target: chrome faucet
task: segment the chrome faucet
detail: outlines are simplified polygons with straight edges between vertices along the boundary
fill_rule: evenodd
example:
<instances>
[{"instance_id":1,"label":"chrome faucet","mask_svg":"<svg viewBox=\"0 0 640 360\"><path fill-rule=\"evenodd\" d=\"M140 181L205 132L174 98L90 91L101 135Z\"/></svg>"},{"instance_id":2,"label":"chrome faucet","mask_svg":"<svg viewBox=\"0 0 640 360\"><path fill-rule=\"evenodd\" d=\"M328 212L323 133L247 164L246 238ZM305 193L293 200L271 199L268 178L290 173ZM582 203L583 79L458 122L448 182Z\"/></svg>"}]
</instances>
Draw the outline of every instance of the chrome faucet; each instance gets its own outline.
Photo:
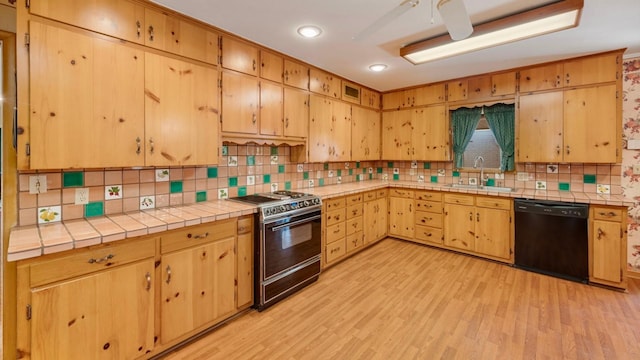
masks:
<instances>
[{"instance_id":1,"label":"chrome faucet","mask_svg":"<svg viewBox=\"0 0 640 360\"><path fill-rule=\"evenodd\" d=\"M473 167L474 169L477 168L479 160L480 162L481 160L480 175L480 182L479 186L481 187L484 186L484 158L481 156L477 156L474 161L474 165Z\"/></svg>"}]
</instances>

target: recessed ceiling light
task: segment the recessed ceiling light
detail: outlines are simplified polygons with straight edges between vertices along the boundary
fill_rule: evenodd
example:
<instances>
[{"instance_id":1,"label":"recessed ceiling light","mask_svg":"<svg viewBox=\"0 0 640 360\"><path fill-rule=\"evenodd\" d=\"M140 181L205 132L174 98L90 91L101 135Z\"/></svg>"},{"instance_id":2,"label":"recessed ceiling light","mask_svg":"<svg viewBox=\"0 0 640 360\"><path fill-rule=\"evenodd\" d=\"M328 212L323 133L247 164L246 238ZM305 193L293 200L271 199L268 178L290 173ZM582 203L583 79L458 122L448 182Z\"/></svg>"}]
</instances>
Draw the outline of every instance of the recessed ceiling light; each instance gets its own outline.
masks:
<instances>
[{"instance_id":1,"label":"recessed ceiling light","mask_svg":"<svg viewBox=\"0 0 640 360\"><path fill-rule=\"evenodd\" d=\"M297 31L301 36L308 38L313 38L319 36L322 32L322 31L319 27L311 25L306 25L298 28Z\"/></svg>"},{"instance_id":2,"label":"recessed ceiling light","mask_svg":"<svg viewBox=\"0 0 640 360\"><path fill-rule=\"evenodd\" d=\"M387 67L387 65L383 64L372 64L374 65L370 65L369 68L370 70L376 72L380 72L386 69Z\"/></svg>"}]
</instances>

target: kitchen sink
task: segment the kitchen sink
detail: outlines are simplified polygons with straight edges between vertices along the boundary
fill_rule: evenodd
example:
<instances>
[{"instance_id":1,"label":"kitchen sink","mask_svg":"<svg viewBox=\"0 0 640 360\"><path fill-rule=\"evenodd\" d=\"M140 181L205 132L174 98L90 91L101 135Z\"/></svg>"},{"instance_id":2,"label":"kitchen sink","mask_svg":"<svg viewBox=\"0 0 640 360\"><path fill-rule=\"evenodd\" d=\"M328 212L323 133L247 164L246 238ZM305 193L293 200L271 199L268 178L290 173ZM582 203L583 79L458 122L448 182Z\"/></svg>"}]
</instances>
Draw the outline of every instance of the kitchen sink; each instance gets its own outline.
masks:
<instances>
[{"instance_id":1,"label":"kitchen sink","mask_svg":"<svg viewBox=\"0 0 640 360\"><path fill-rule=\"evenodd\" d=\"M464 184L459 184L453 183L455 184L449 184L448 186L452 188L464 189L475 190L479 190L493 192L511 192L515 190L515 188L508 187L488 186L483 186Z\"/></svg>"}]
</instances>

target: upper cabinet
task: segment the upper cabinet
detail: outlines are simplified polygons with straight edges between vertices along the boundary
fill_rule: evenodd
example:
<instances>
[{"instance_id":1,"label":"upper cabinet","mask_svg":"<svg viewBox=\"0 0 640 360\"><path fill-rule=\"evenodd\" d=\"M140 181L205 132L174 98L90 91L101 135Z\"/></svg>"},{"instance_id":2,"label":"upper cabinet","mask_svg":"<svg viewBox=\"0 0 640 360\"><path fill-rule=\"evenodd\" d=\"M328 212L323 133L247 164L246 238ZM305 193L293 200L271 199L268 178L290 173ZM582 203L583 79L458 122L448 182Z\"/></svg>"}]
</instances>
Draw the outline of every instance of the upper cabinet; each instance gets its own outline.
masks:
<instances>
[{"instance_id":1,"label":"upper cabinet","mask_svg":"<svg viewBox=\"0 0 640 360\"><path fill-rule=\"evenodd\" d=\"M384 94L382 98L384 110L398 110L403 108L407 108L442 103L445 101L445 85L441 83L439 84L432 84L416 88L402 90Z\"/></svg>"},{"instance_id":2,"label":"upper cabinet","mask_svg":"<svg viewBox=\"0 0 640 360\"><path fill-rule=\"evenodd\" d=\"M382 130L384 135L382 139L382 158L390 160L416 160L445 161L450 160L449 128L444 105L436 105L422 108L387 112L383 112L382 123Z\"/></svg>"},{"instance_id":3,"label":"upper cabinet","mask_svg":"<svg viewBox=\"0 0 640 360\"><path fill-rule=\"evenodd\" d=\"M380 112L373 109L369 109L356 106L352 106L352 113L351 146L352 151L351 160L354 161L380 160L381 150L381 121Z\"/></svg>"},{"instance_id":4,"label":"upper cabinet","mask_svg":"<svg viewBox=\"0 0 640 360\"><path fill-rule=\"evenodd\" d=\"M458 80L447 83L447 99L449 102L462 101L466 100L470 101L492 99L492 97L513 97L516 92L516 72L507 72L488 75L476 76Z\"/></svg>"},{"instance_id":5,"label":"upper cabinet","mask_svg":"<svg viewBox=\"0 0 640 360\"><path fill-rule=\"evenodd\" d=\"M258 122L260 98L259 82L257 78L233 72L222 72L222 132L230 132L252 134L258 134L258 130L259 126Z\"/></svg>"},{"instance_id":6,"label":"upper cabinet","mask_svg":"<svg viewBox=\"0 0 640 360\"><path fill-rule=\"evenodd\" d=\"M381 108L381 96L379 92L362 87L361 90L361 105L378 110Z\"/></svg>"},{"instance_id":7,"label":"upper cabinet","mask_svg":"<svg viewBox=\"0 0 640 360\"><path fill-rule=\"evenodd\" d=\"M237 39L227 36L223 36L221 40L222 44L222 59L221 63L224 68L244 73L250 75L257 76L259 71L258 66L258 50L255 46Z\"/></svg>"},{"instance_id":8,"label":"upper cabinet","mask_svg":"<svg viewBox=\"0 0 640 360\"><path fill-rule=\"evenodd\" d=\"M609 82L614 82L621 78L621 70L622 54L618 53L609 53L604 55L581 58L570 60L564 62L564 86L576 86Z\"/></svg>"},{"instance_id":9,"label":"upper cabinet","mask_svg":"<svg viewBox=\"0 0 640 360\"><path fill-rule=\"evenodd\" d=\"M306 90L310 89L309 88L309 68L305 65L292 61L288 59L284 59L284 71L283 76L284 84Z\"/></svg>"},{"instance_id":10,"label":"upper cabinet","mask_svg":"<svg viewBox=\"0 0 640 360\"><path fill-rule=\"evenodd\" d=\"M311 68L310 73L310 83L309 88L312 92L325 95L336 98L341 98L341 79L333 74L329 73L313 68Z\"/></svg>"},{"instance_id":11,"label":"upper cabinet","mask_svg":"<svg viewBox=\"0 0 640 360\"><path fill-rule=\"evenodd\" d=\"M338 100L311 94L310 99L309 144L309 162L350 161L351 137L351 105Z\"/></svg>"},{"instance_id":12,"label":"upper cabinet","mask_svg":"<svg viewBox=\"0 0 640 360\"><path fill-rule=\"evenodd\" d=\"M260 67L260 76L261 78L276 82L282 82L283 76L283 58L280 56L271 52L261 50L260 53L261 58Z\"/></svg>"},{"instance_id":13,"label":"upper cabinet","mask_svg":"<svg viewBox=\"0 0 640 360\"><path fill-rule=\"evenodd\" d=\"M519 90L521 94L535 91L555 89L563 86L563 64L559 62L560 63L547 64L547 65L531 67L520 70L519 83Z\"/></svg>"},{"instance_id":14,"label":"upper cabinet","mask_svg":"<svg viewBox=\"0 0 640 360\"><path fill-rule=\"evenodd\" d=\"M285 137L293 137L306 138L308 135L309 111L309 96L308 92L302 91L295 89L284 87L284 116L283 133Z\"/></svg>"},{"instance_id":15,"label":"upper cabinet","mask_svg":"<svg viewBox=\"0 0 640 360\"><path fill-rule=\"evenodd\" d=\"M361 89L359 85L343 80L342 83L342 100L345 101L357 104L360 104L361 100Z\"/></svg>"}]
</instances>

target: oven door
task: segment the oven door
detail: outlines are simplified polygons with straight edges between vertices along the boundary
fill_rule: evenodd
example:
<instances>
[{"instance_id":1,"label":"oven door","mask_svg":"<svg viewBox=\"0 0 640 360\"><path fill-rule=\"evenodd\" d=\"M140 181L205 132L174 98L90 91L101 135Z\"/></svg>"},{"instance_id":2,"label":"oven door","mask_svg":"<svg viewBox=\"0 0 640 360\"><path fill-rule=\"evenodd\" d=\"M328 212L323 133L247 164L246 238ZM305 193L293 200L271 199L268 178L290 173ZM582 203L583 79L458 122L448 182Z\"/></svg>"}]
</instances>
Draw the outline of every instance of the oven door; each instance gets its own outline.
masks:
<instances>
[{"instance_id":1,"label":"oven door","mask_svg":"<svg viewBox=\"0 0 640 360\"><path fill-rule=\"evenodd\" d=\"M263 255L263 280L267 280L272 277L283 273L308 260L321 254L321 210L319 209L311 212L275 219L263 225L263 232L261 248Z\"/></svg>"}]
</instances>

